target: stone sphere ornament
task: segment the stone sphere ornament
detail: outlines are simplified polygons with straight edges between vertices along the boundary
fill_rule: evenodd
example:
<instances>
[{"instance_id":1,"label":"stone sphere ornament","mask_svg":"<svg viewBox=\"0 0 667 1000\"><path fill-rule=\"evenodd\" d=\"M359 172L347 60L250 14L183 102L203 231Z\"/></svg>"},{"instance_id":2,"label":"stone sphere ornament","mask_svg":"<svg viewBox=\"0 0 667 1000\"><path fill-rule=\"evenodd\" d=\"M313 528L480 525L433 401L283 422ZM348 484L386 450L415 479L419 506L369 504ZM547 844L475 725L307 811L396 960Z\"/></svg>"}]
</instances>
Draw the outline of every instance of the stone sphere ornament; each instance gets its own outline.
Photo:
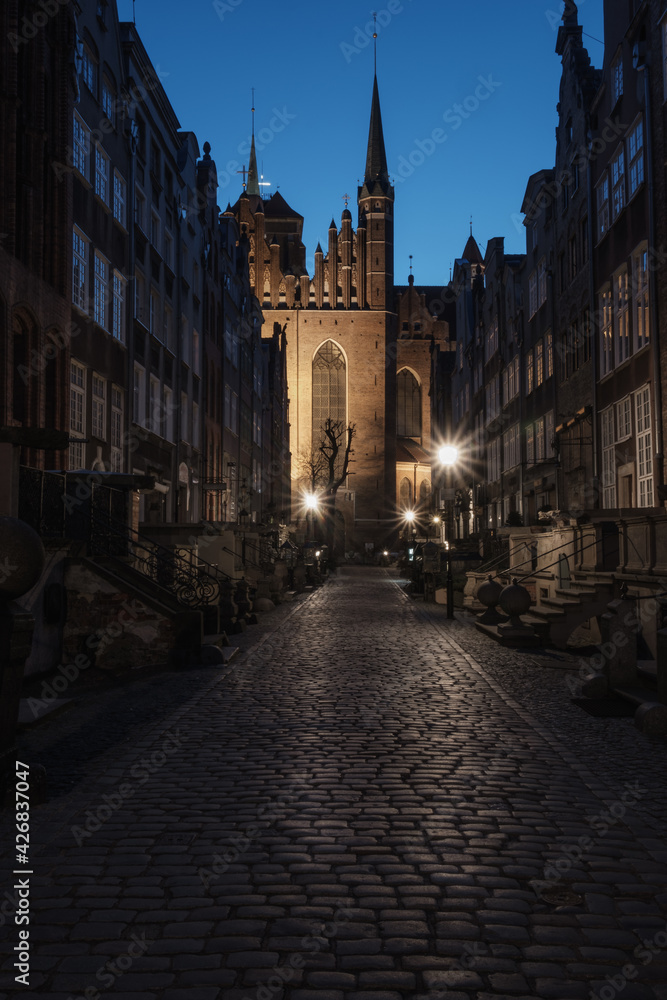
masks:
<instances>
[{"instance_id":1,"label":"stone sphere ornament","mask_svg":"<svg viewBox=\"0 0 667 1000\"><path fill-rule=\"evenodd\" d=\"M500 596L499 603L501 607L509 617L511 626L516 627L525 627L524 623L520 621L520 616L528 611L532 603L530 595L527 589L519 584L516 578L513 578L512 584L504 588Z\"/></svg>"},{"instance_id":2,"label":"stone sphere ornament","mask_svg":"<svg viewBox=\"0 0 667 1000\"><path fill-rule=\"evenodd\" d=\"M477 594L477 600L482 604L486 606L487 610L480 615L478 619L482 624L494 624L506 620L496 609L503 591L503 586L489 575L487 580L478 587Z\"/></svg>"},{"instance_id":3,"label":"stone sphere ornament","mask_svg":"<svg viewBox=\"0 0 667 1000\"><path fill-rule=\"evenodd\" d=\"M45 560L45 552L41 539L35 530L23 520L4 515L0 520L0 601L9 601L22 596L30 590L38 581L42 572Z\"/></svg>"}]
</instances>

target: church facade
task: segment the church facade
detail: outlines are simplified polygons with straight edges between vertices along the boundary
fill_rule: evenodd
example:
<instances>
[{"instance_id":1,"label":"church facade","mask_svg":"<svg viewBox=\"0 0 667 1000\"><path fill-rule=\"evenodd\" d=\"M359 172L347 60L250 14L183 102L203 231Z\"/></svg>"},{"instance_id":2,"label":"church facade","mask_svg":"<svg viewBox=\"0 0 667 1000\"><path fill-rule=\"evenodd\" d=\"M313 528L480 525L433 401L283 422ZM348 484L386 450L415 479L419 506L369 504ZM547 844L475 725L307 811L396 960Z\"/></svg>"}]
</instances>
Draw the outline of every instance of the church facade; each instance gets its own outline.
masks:
<instances>
[{"instance_id":1,"label":"church facade","mask_svg":"<svg viewBox=\"0 0 667 1000\"><path fill-rule=\"evenodd\" d=\"M430 402L429 393L430 356L434 338L444 346L448 339L448 322L431 315L425 295L415 288L412 276L408 287L397 288L394 281L394 190L389 177L382 124L378 86L374 78L364 181L358 189L356 230L349 208L344 208L339 226L332 218L326 250L317 244L313 276L305 269L306 250L302 240L303 219L278 192L267 198L261 197L253 139L247 185L234 207L227 206L250 241L250 281L264 313L264 335L285 331L287 343L287 373L290 404L293 519L303 515L303 495L309 488L309 469L322 441L322 425L327 418L356 426L349 473L337 496L338 517L345 520L345 550L367 551L393 545L403 527L405 510L430 508L431 478Z\"/></svg>"}]
</instances>

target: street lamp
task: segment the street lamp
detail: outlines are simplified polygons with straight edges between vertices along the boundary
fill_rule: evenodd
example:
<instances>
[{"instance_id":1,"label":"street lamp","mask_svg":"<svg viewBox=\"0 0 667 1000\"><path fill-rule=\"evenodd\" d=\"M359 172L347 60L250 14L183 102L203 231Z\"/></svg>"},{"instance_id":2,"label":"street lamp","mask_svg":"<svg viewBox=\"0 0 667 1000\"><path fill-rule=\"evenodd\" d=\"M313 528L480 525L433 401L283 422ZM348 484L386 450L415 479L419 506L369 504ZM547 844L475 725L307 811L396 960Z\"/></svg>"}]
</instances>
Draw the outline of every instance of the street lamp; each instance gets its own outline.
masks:
<instances>
[{"instance_id":1,"label":"street lamp","mask_svg":"<svg viewBox=\"0 0 667 1000\"><path fill-rule=\"evenodd\" d=\"M309 493L304 496L304 501L306 509L307 535L307 541L314 537L314 531L313 522L315 514L318 510L319 506L319 499L317 495L313 493Z\"/></svg>"},{"instance_id":2,"label":"street lamp","mask_svg":"<svg viewBox=\"0 0 667 1000\"><path fill-rule=\"evenodd\" d=\"M445 542L446 556L446 585L447 607L447 619L454 619L454 606L453 579L451 569L451 538L453 534L452 527L452 510L450 493L451 489L451 470L458 460L459 454L458 449L451 445L443 445L438 452L438 458L447 471L447 483L445 500L446 522Z\"/></svg>"}]
</instances>

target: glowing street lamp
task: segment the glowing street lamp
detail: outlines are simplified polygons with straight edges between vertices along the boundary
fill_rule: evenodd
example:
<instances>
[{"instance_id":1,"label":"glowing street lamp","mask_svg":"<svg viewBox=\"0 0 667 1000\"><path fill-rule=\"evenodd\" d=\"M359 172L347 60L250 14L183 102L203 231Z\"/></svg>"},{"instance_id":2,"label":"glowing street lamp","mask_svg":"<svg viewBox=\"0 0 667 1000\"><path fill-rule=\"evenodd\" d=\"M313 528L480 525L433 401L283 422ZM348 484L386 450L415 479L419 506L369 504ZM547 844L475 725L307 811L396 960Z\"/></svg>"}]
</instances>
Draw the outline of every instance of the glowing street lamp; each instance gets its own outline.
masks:
<instances>
[{"instance_id":1,"label":"glowing street lamp","mask_svg":"<svg viewBox=\"0 0 667 1000\"><path fill-rule=\"evenodd\" d=\"M454 619L453 579L451 569L451 546L450 541L452 533L451 498L446 495L446 503L445 507L446 517L446 538L445 542L446 554L446 583L447 605L447 619ZM451 489L451 470L458 460L459 456L458 448L452 445L442 445L438 451L438 458L441 464L447 471L448 493Z\"/></svg>"}]
</instances>

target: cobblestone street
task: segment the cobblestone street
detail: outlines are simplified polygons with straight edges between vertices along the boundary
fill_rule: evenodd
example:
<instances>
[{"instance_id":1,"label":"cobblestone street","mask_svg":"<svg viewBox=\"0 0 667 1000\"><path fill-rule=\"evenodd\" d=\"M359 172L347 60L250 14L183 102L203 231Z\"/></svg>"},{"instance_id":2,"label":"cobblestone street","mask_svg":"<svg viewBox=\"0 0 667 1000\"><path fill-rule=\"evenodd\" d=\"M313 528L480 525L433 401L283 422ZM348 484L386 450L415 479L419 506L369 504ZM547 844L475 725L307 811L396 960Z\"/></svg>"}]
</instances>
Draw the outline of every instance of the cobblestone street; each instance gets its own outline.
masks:
<instances>
[{"instance_id":1,"label":"cobblestone street","mask_svg":"<svg viewBox=\"0 0 667 1000\"><path fill-rule=\"evenodd\" d=\"M19 995L54 1000L94 1000L111 994L130 1000L482 1000L493 998L667 1000L667 846L664 838L666 741L642 737L629 719L596 721L571 704L562 663L525 665L505 684L519 657L408 599L388 570L344 568L313 595L276 614L277 627L263 627L259 640L227 670L193 672L193 688L180 679L170 715L136 726L79 774L75 784L31 811L30 984ZM23 761L39 761L40 727L20 737ZM19 938L12 907L4 907L1 931L12 949ZM12 957L4 962L3 998L16 992ZM3 844L14 843L7 810L2 816ZM1 889L9 901L16 877L8 874Z\"/></svg>"}]
</instances>

